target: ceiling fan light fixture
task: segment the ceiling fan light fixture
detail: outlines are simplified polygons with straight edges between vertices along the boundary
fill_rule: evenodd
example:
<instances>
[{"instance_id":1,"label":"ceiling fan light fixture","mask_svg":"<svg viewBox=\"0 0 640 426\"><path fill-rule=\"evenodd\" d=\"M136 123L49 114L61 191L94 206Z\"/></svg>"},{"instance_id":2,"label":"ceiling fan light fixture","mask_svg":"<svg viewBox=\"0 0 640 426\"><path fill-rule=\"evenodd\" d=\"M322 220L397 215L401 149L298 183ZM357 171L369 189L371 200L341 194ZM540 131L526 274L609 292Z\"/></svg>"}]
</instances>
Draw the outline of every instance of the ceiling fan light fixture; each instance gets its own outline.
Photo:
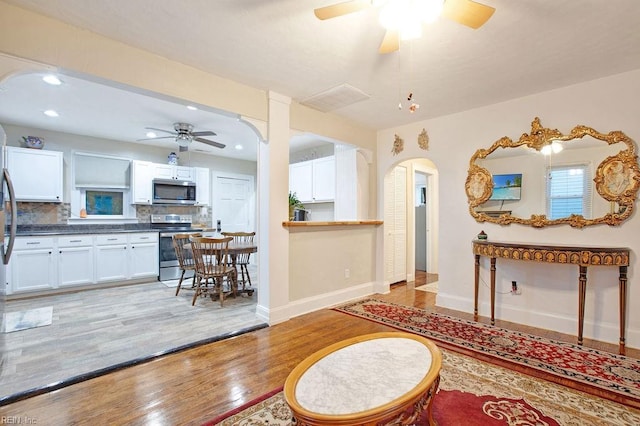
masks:
<instances>
[{"instance_id":1,"label":"ceiling fan light fixture","mask_svg":"<svg viewBox=\"0 0 640 426\"><path fill-rule=\"evenodd\" d=\"M176 136L176 142L177 142L179 146L186 147L190 144L191 140L191 138L190 136L186 134L181 133Z\"/></svg>"},{"instance_id":2,"label":"ceiling fan light fixture","mask_svg":"<svg viewBox=\"0 0 640 426\"><path fill-rule=\"evenodd\" d=\"M551 155L552 153L556 154L562 151L563 149L563 145L559 142L555 140L551 141L547 144L543 146L540 150L543 155Z\"/></svg>"},{"instance_id":3,"label":"ceiling fan light fixture","mask_svg":"<svg viewBox=\"0 0 640 426\"><path fill-rule=\"evenodd\" d=\"M399 35L400 39L405 41L410 40L421 38L422 34L422 26L420 22L416 21L412 22L409 22L403 27L399 29Z\"/></svg>"},{"instance_id":4,"label":"ceiling fan light fixture","mask_svg":"<svg viewBox=\"0 0 640 426\"><path fill-rule=\"evenodd\" d=\"M421 24L435 21L442 12L444 0L390 0L381 7L379 15L379 20L382 26L388 30L399 31L401 39L406 40L421 37Z\"/></svg>"}]
</instances>

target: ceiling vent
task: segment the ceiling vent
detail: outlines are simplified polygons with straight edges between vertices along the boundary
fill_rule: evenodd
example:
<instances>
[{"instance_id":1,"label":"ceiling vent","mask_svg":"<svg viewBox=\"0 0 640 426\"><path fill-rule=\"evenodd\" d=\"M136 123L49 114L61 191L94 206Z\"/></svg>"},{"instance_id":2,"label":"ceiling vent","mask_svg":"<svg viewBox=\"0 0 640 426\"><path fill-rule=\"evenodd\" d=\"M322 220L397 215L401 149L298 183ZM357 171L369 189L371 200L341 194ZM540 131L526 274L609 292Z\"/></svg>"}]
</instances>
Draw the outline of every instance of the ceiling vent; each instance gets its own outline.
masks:
<instances>
[{"instance_id":1,"label":"ceiling vent","mask_svg":"<svg viewBox=\"0 0 640 426\"><path fill-rule=\"evenodd\" d=\"M358 89L348 84L343 84L301 100L301 104L305 105L323 112L327 112L341 108L370 98L370 96Z\"/></svg>"}]
</instances>

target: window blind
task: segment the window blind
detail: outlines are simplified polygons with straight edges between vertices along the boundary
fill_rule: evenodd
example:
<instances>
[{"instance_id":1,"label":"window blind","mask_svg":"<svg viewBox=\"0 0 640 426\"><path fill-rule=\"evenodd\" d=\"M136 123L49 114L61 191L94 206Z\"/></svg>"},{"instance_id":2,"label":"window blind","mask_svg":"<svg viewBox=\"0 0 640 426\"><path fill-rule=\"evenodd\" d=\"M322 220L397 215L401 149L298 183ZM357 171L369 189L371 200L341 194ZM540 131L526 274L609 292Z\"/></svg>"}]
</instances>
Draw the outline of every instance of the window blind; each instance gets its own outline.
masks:
<instances>
[{"instance_id":1,"label":"window blind","mask_svg":"<svg viewBox=\"0 0 640 426\"><path fill-rule=\"evenodd\" d=\"M130 160L116 157L112 157L98 156L94 154L80 153L74 153L74 179L75 187L80 188L129 188L130 184Z\"/></svg>"},{"instance_id":2,"label":"window blind","mask_svg":"<svg viewBox=\"0 0 640 426\"><path fill-rule=\"evenodd\" d=\"M591 183L590 172L588 164L579 164L575 165L553 166L548 169L547 178L547 217L552 220L567 217L573 214L580 215L587 217L591 217Z\"/></svg>"}]
</instances>

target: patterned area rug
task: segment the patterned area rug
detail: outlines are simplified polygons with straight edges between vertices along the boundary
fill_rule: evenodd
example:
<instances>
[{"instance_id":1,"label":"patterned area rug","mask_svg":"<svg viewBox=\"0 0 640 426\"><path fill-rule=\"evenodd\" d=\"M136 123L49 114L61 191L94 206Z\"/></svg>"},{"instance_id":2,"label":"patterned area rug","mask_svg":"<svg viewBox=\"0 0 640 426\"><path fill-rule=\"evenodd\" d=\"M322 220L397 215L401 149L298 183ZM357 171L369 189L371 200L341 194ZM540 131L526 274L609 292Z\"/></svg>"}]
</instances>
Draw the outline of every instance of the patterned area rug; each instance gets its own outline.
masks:
<instances>
[{"instance_id":1,"label":"patterned area rug","mask_svg":"<svg viewBox=\"0 0 640 426\"><path fill-rule=\"evenodd\" d=\"M638 408L640 407L640 360L596 350L569 343L555 341L532 335L434 313L429 313L423 310L368 298L334 308L336 310L424 336L435 341L440 347L444 347L527 373L561 384L569 382L578 389Z\"/></svg>"},{"instance_id":2,"label":"patterned area rug","mask_svg":"<svg viewBox=\"0 0 640 426\"><path fill-rule=\"evenodd\" d=\"M581 426L624 425L640 425L640 411L536 378L478 360L468 356L449 351L444 349L440 387L433 404L433 415L439 425L492 426L514 425L533 426L577 425ZM294 425L291 412L284 399L281 387L239 408L207 422L206 426L287 426ZM426 424L425 418L417 424Z\"/></svg>"}]
</instances>

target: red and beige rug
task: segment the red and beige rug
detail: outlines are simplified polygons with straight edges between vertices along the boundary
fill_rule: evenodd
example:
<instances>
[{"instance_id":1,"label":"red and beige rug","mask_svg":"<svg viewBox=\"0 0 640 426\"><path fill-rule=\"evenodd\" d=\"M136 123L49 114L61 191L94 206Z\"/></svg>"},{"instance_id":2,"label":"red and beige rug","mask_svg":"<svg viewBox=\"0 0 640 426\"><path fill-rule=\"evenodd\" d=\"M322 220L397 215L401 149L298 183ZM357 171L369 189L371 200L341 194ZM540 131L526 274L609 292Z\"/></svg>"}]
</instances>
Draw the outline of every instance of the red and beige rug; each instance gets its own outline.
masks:
<instances>
[{"instance_id":1,"label":"red and beige rug","mask_svg":"<svg viewBox=\"0 0 640 426\"><path fill-rule=\"evenodd\" d=\"M440 426L456 425L475 426L505 426L509 425L536 426L577 425L583 426L622 425L640 425L640 411L540 379L444 349L440 387L433 404L433 416ZM287 426L294 425L291 413L284 399L281 387L237 409L206 422L206 426Z\"/></svg>"},{"instance_id":2,"label":"red and beige rug","mask_svg":"<svg viewBox=\"0 0 640 426\"><path fill-rule=\"evenodd\" d=\"M388 325L401 330L418 334L433 340L440 346L490 362L561 384L569 384L578 389L634 407L640 408L640 360L584 347L579 345L556 341L532 335L425 311L420 309L368 298L334 308L334 310Z\"/></svg>"}]
</instances>

